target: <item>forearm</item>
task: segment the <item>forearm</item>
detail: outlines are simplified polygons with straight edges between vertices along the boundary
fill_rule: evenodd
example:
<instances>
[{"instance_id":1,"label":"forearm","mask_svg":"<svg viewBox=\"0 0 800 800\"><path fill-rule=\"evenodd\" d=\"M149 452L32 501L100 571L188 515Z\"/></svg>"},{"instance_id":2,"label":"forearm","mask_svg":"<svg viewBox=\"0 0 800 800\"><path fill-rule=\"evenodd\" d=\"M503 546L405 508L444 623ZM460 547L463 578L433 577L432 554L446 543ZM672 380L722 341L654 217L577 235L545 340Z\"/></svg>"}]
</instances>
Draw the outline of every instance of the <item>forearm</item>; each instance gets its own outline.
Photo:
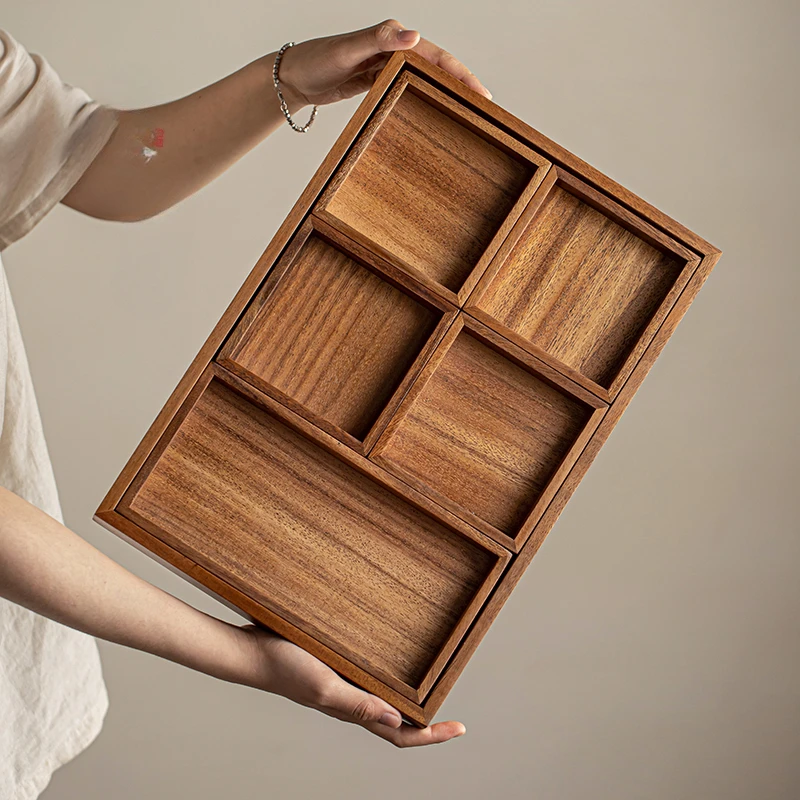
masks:
<instances>
[{"instance_id":1,"label":"forearm","mask_svg":"<svg viewBox=\"0 0 800 800\"><path fill-rule=\"evenodd\" d=\"M180 100L144 109L119 112L119 124L112 137L62 202L93 217L130 222L156 215L203 187L285 122L271 77L277 51L267 54L225 78ZM308 104L323 105L349 98L368 90L392 53L401 49L413 49L420 55L491 99L491 94L468 68L446 51L391 19L354 32L308 40L288 49L281 58L279 79L290 113L294 115Z\"/></svg>"},{"instance_id":2,"label":"forearm","mask_svg":"<svg viewBox=\"0 0 800 800\"><path fill-rule=\"evenodd\" d=\"M0 486L0 595L35 612L96 637L151 653L225 680L250 684L255 679L248 636L242 630L203 613L130 573L59 522Z\"/></svg>"},{"instance_id":3,"label":"forearm","mask_svg":"<svg viewBox=\"0 0 800 800\"><path fill-rule=\"evenodd\" d=\"M272 81L272 67L276 53L270 53L223 79L188 96L162 105L121 112L119 124L108 143L63 201L67 205L95 217L123 221L140 220L157 214L189 196L213 180L285 122ZM283 92L293 115L305 104L288 86Z\"/></svg>"}]
</instances>

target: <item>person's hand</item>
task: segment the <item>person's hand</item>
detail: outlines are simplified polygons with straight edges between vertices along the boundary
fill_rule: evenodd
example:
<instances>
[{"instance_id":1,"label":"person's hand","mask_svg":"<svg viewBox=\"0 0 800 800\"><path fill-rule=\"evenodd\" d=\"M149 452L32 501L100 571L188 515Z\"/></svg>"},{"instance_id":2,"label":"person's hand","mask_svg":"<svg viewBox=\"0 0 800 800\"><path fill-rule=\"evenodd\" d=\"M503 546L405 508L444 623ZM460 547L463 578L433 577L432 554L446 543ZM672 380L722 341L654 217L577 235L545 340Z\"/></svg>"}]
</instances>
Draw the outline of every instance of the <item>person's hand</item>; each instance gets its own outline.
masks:
<instances>
[{"instance_id":1,"label":"person's hand","mask_svg":"<svg viewBox=\"0 0 800 800\"><path fill-rule=\"evenodd\" d=\"M469 69L447 51L420 36L418 31L404 28L397 20L389 19L376 25L348 33L318 38L299 43L285 51L280 64L279 77L284 95L292 94L296 106L328 104L349 98L366 91L371 87L377 74L387 62L393 51L411 49L432 63L446 70L471 88L491 99L492 95Z\"/></svg>"},{"instance_id":2,"label":"person's hand","mask_svg":"<svg viewBox=\"0 0 800 800\"><path fill-rule=\"evenodd\" d=\"M299 704L315 709L340 720L356 724L399 747L409 747L440 743L464 734L466 728L459 722L452 721L442 722L420 729L402 721L399 712L383 700L350 684L317 658L285 639L253 625L245 625L241 629L249 638L252 655L252 679L247 682L256 687L285 697Z\"/></svg>"}]
</instances>

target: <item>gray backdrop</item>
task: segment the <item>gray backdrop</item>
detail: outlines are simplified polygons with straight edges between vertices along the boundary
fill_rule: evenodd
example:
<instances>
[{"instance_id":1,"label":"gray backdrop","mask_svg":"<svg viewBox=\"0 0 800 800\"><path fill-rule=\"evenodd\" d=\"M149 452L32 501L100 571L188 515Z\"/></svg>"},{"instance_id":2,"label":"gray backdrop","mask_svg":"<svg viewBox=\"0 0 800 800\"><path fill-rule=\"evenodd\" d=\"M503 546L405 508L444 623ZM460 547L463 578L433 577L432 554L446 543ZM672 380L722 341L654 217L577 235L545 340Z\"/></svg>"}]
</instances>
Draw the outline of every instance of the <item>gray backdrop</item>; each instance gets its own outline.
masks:
<instances>
[{"instance_id":1,"label":"gray backdrop","mask_svg":"<svg viewBox=\"0 0 800 800\"><path fill-rule=\"evenodd\" d=\"M272 696L218 682L143 654L101 643L111 707L102 735L90 749L55 775L45 800L173 798L506 798L608 799L789 798L800 794L798 511L798 395L797 144L797 2L537 2L276 2L229 0L217 5L173 0L28 2L3 9L2 24L31 50L43 53L68 81L121 108L153 105L189 93L283 43L363 27L392 16L452 51L480 76L498 103L717 245L725 253L451 694L439 717L463 720L469 733L450 744L405 753L350 727ZM233 616L91 521L93 511L359 102L323 107L311 133L299 137L286 126L214 184L158 218L139 224L104 224L62 207L4 255L25 336L67 520L76 531L135 572L208 611Z\"/></svg>"}]
</instances>

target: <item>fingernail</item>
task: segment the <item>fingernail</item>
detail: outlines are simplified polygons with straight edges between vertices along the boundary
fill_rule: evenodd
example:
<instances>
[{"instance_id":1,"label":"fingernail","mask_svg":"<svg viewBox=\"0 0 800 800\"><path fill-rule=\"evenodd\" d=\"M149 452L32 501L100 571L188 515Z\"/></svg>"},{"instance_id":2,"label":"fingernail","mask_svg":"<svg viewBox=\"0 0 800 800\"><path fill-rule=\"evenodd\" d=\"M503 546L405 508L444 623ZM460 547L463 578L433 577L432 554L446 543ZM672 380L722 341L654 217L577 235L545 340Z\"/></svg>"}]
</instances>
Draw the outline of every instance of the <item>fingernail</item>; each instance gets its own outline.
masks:
<instances>
[{"instance_id":1,"label":"fingernail","mask_svg":"<svg viewBox=\"0 0 800 800\"><path fill-rule=\"evenodd\" d=\"M394 728L398 727L403 721L397 715L390 712L386 712L379 720L380 723Z\"/></svg>"},{"instance_id":2,"label":"fingernail","mask_svg":"<svg viewBox=\"0 0 800 800\"><path fill-rule=\"evenodd\" d=\"M416 37L416 31L412 30L399 30L397 36L399 40L404 42L413 41Z\"/></svg>"}]
</instances>

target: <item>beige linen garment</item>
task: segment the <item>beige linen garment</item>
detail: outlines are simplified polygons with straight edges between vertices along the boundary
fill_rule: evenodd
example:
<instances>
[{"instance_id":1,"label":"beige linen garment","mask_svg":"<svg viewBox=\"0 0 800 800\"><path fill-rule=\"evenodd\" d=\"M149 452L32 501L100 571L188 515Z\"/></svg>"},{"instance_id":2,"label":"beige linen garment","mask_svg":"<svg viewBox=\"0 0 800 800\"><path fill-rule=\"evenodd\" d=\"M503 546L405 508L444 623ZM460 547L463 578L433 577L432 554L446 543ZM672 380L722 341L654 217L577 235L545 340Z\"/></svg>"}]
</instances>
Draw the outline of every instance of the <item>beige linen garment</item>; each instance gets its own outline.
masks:
<instances>
[{"instance_id":1,"label":"beige linen garment","mask_svg":"<svg viewBox=\"0 0 800 800\"><path fill-rule=\"evenodd\" d=\"M0 598L0 799L27 800L38 797L50 781L53 771L85 749L100 731L109 704L95 640ZM30 53L6 32L0 29L0 251L25 234L71 189L111 135L118 121L115 110L91 100L84 91L64 83L44 59ZM61 509L21 335L4 271L0 261L0 483L62 522Z\"/></svg>"}]
</instances>

